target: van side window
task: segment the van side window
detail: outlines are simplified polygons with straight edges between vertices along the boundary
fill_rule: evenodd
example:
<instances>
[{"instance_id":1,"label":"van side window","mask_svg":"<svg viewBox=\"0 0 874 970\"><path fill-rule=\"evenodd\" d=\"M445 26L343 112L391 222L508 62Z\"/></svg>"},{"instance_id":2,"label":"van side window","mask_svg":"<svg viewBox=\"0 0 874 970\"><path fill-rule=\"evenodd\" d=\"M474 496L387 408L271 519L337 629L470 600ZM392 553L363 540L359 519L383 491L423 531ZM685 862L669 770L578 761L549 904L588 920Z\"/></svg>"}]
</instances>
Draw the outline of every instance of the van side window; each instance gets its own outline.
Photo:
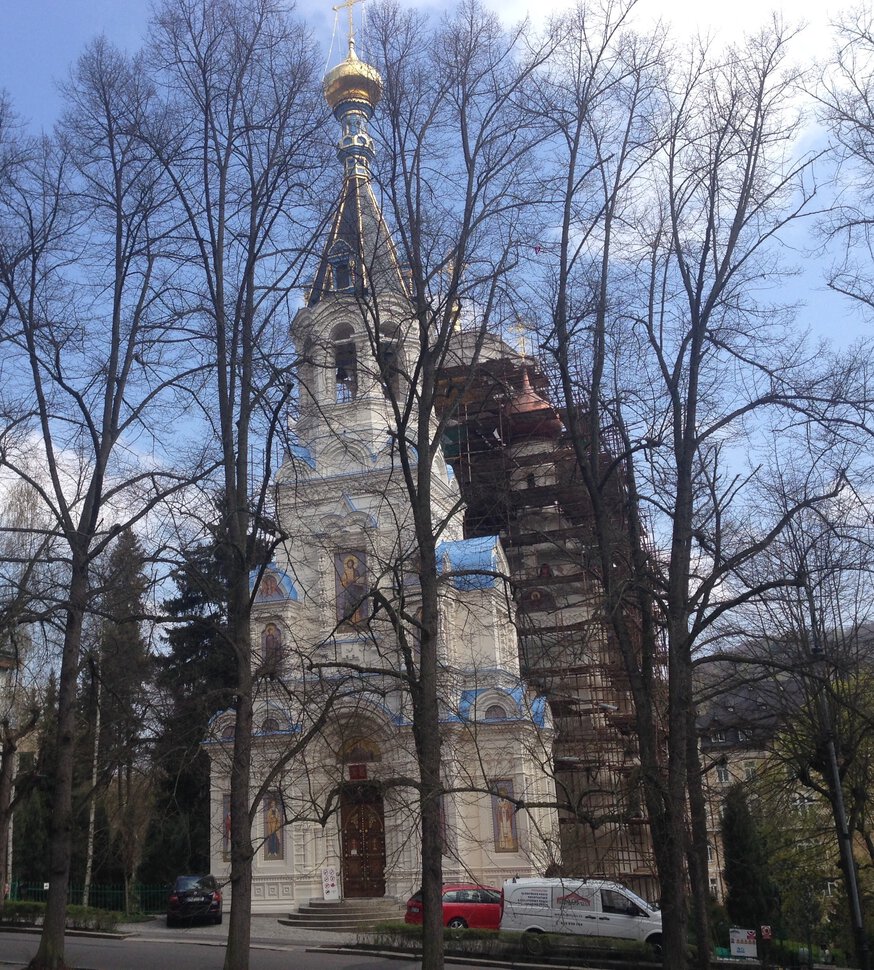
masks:
<instances>
[{"instance_id":1,"label":"van side window","mask_svg":"<svg viewBox=\"0 0 874 970\"><path fill-rule=\"evenodd\" d=\"M606 913L619 915L636 916L640 914L640 910L632 901L622 894L614 890L602 889L601 894L602 911Z\"/></svg>"}]
</instances>

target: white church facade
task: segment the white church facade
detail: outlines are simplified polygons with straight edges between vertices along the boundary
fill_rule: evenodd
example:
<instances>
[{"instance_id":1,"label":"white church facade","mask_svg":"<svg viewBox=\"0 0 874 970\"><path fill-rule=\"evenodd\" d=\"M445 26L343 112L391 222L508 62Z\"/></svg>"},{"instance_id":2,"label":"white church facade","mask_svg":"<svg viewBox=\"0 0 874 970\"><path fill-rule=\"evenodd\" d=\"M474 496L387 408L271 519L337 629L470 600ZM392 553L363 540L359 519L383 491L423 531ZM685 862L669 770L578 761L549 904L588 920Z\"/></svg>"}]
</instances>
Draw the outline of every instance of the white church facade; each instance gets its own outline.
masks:
<instances>
[{"instance_id":1,"label":"white church facade","mask_svg":"<svg viewBox=\"0 0 874 970\"><path fill-rule=\"evenodd\" d=\"M256 702L253 771L253 913L286 912L323 893L325 879L335 875L343 898L405 898L420 886L417 770L408 679L416 676L418 599L417 553L410 501L397 451L397 420L385 382L394 382L394 398L405 398L418 338L398 261L369 179L373 147L366 125L381 93L379 75L356 57L351 41L349 56L325 78L325 95L343 129L338 151L344 166L342 191L308 303L293 319L292 336L302 361L296 439L276 477L276 514L284 539L267 568L253 574L252 650L260 687ZM441 804L444 878L497 885L508 876L541 874L558 861L558 824L551 767L553 734L548 705L521 678L513 602L506 585L507 562L498 537L464 538L458 486L438 451L431 474L432 516L442 529L437 555L441 581L438 639L444 795ZM233 711L217 715L204 745L211 759L211 867L219 878L229 872L229 765L233 733ZM378 322L367 308L379 299Z\"/></svg>"}]
</instances>

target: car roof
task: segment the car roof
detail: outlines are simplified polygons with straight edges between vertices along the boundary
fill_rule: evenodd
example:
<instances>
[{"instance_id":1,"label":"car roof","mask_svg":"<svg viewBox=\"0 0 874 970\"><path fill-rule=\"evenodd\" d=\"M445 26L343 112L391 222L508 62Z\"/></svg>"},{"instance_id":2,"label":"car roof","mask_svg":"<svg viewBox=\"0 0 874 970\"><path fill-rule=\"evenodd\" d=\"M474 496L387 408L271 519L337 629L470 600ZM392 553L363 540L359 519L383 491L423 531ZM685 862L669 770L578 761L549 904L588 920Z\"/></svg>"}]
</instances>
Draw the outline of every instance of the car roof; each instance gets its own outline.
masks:
<instances>
[{"instance_id":1,"label":"car roof","mask_svg":"<svg viewBox=\"0 0 874 970\"><path fill-rule=\"evenodd\" d=\"M620 883L610 880L571 876L563 877L518 877L505 880L504 886L520 885L527 886L537 885L544 886L567 885L585 885L594 888L605 888L627 890L628 887Z\"/></svg>"},{"instance_id":2,"label":"car roof","mask_svg":"<svg viewBox=\"0 0 874 970\"><path fill-rule=\"evenodd\" d=\"M444 883L442 888L444 892L448 890L461 889L486 889L498 892L501 891L496 887L484 884L472 883L460 883Z\"/></svg>"}]
</instances>

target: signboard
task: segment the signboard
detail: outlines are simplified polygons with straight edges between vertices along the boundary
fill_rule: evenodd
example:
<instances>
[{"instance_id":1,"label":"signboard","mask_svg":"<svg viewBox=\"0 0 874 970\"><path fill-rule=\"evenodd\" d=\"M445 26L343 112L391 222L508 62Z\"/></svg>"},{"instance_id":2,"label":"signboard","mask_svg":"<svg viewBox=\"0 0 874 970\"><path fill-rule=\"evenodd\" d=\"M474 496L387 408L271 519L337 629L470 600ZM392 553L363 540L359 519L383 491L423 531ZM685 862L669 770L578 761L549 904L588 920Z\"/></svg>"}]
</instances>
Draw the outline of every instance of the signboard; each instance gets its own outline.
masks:
<instances>
[{"instance_id":1,"label":"signboard","mask_svg":"<svg viewBox=\"0 0 874 970\"><path fill-rule=\"evenodd\" d=\"M757 959L756 932L754 929L749 929L731 928L729 932L731 957L747 957Z\"/></svg>"},{"instance_id":2,"label":"signboard","mask_svg":"<svg viewBox=\"0 0 874 970\"><path fill-rule=\"evenodd\" d=\"M340 896L337 869L330 866L322 869L323 897L326 900L339 900Z\"/></svg>"}]
</instances>

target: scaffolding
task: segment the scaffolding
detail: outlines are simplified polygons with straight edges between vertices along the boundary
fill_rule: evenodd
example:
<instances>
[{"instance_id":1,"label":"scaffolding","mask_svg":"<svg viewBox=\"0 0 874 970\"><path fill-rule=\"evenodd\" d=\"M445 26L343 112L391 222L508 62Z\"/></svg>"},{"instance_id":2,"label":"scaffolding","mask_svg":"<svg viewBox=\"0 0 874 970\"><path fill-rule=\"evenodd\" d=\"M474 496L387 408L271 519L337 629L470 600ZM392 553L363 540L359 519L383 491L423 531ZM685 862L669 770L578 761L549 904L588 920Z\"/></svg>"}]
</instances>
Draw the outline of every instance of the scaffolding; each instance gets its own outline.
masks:
<instances>
[{"instance_id":1,"label":"scaffolding","mask_svg":"<svg viewBox=\"0 0 874 970\"><path fill-rule=\"evenodd\" d=\"M463 361L443 371L439 398L448 420L443 450L456 475L465 504L466 536L500 535L507 555L516 605L521 665L525 677L548 698L555 726L554 765L560 812L563 870L569 874L617 879L650 898L657 894L654 859L642 798L632 695L623 660L605 618L600 583L601 553L595 538L591 503L559 411L549 403L549 382L535 359L506 349L505 353L480 360L473 368ZM626 510L623 465L606 453L599 457L599 467L612 469L604 499L618 534L624 534ZM516 405L523 395L528 403L526 412ZM518 416L526 422L520 435Z\"/></svg>"}]
</instances>

